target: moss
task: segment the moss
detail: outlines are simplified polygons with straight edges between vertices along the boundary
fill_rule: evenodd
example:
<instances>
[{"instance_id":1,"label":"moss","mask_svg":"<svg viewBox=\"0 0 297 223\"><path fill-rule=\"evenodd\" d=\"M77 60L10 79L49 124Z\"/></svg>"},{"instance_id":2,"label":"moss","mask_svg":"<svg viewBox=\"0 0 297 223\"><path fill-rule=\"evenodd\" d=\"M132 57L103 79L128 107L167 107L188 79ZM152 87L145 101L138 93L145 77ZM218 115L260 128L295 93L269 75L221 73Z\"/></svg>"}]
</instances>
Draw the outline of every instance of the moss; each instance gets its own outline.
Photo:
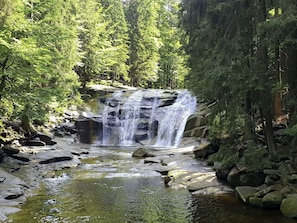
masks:
<instances>
[{"instance_id":1,"label":"moss","mask_svg":"<svg viewBox=\"0 0 297 223\"><path fill-rule=\"evenodd\" d=\"M269 155L269 154L265 148L261 147L250 147L244 151L243 157L239 160L238 165L248 166L251 170L258 171L260 171L264 169L271 168L274 164L274 162L270 160Z\"/></svg>"},{"instance_id":2,"label":"moss","mask_svg":"<svg viewBox=\"0 0 297 223\"><path fill-rule=\"evenodd\" d=\"M215 162L219 162L222 163L222 167L225 168L232 168L238 161L239 160L237 156L236 155L236 150L234 146L224 145L222 146L221 146L218 152L210 156L208 160L213 163Z\"/></svg>"}]
</instances>

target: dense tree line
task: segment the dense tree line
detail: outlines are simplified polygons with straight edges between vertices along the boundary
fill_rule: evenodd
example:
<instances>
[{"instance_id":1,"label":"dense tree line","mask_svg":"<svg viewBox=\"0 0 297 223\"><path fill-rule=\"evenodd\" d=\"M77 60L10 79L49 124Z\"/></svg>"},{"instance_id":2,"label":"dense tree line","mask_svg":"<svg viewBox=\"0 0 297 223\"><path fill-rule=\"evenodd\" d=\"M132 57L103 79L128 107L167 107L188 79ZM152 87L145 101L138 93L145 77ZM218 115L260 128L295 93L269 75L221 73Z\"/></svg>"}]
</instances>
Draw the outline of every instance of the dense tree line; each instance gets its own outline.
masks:
<instances>
[{"instance_id":1,"label":"dense tree line","mask_svg":"<svg viewBox=\"0 0 297 223\"><path fill-rule=\"evenodd\" d=\"M33 120L44 121L52 111L80 98L79 89L84 88L91 83L125 84L138 87L169 88L187 87L194 91L199 98L216 102L217 110L213 125L229 133L236 134L242 131L245 139L253 139L256 122L261 119L265 130L265 139L272 157L277 152L272 123L282 115L289 114L289 133L293 136L292 145L295 141L294 137L297 133L297 58L297 3L293 0L181 0L45 0L0 0L0 116L12 119L17 118L22 120L23 127L29 131L29 122Z\"/></svg>"},{"instance_id":2,"label":"dense tree line","mask_svg":"<svg viewBox=\"0 0 297 223\"><path fill-rule=\"evenodd\" d=\"M178 30L178 3L173 0L130 0L124 1L118 0L0 0L0 117L15 118L21 119L24 128L30 130L29 125L31 120L45 121L51 110L59 110L61 105L66 106L73 98L75 102L79 97L79 89L84 88L91 83L107 83L111 84L122 83L138 87L152 87L175 88L183 85L183 77L187 71L180 41L181 34Z\"/></svg>"},{"instance_id":3,"label":"dense tree line","mask_svg":"<svg viewBox=\"0 0 297 223\"><path fill-rule=\"evenodd\" d=\"M245 139L253 139L255 127L259 119L264 126L266 143L272 157L276 155L276 146L272 122L282 115L289 114L289 132L292 136L291 145L295 148L294 144L297 132L297 93L297 2L293 0L273 0L183 0L181 13L182 23L186 33L184 40L186 51L189 55L189 66L191 70L186 78L188 87L192 89L203 99L216 101L216 107L218 111L215 119L216 123L221 123L220 128L224 127L227 133L234 133L243 132Z\"/></svg>"}]
</instances>

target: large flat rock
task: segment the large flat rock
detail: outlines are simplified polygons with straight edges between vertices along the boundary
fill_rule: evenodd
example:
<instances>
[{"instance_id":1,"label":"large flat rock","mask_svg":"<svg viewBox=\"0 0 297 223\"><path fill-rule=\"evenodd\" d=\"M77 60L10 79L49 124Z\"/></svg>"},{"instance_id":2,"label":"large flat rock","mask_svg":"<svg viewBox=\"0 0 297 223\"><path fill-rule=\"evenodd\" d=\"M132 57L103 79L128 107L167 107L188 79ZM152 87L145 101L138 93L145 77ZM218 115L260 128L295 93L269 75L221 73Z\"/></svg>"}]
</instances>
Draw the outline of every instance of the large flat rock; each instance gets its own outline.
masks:
<instances>
[{"instance_id":1,"label":"large flat rock","mask_svg":"<svg viewBox=\"0 0 297 223\"><path fill-rule=\"evenodd\" d=\"M240 187L236 187L235 190L237 194L242 201L246 203L248 203L248 199L256 194L257 190L255 187L247 186L238 186Z\"/></svg>"}]
</instances>

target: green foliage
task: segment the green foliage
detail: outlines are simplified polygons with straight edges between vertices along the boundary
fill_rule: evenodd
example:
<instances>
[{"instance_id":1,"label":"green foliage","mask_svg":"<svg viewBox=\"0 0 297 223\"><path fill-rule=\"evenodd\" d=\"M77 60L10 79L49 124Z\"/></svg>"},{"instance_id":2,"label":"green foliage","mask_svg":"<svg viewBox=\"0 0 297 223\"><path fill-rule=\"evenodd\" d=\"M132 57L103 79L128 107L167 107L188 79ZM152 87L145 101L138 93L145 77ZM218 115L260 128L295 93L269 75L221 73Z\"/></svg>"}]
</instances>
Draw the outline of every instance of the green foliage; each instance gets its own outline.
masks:
<instances>
[{"instance_id":1,"label":"green foliage","mask_svg":"<svg viewBox=\"0 0 297 223\"><path fill-rule=\"evenodd\" d=\"M239 160L239 159L236 155L236 149L233 145L229 144L222 144L224 145L220 145L220 148L218 152L209 156L208 160L213 163L218 162L219 162L222 164L222 168L230 169L235 166L235 165Z\"/></svg>"},{"instance_id":2,"label":"green foliage","mask_svg":"<svg viewBox=\"0 0 297 223\"><path fill-rule=\"evenodd\" d=\"M25 122L35 119L44 120L49 112L49 104L53 102L58 102L69 101L68 97L75 94L75 90L78 85L76 74L72 70L75 63L77 63L76 47L77 43L76 34L76 26L75 17L72 12L75 6L75 1L64 1L50 1L46 2L32 1L25 4L21 1L13 1L12 5L3 7L1 12L2 20L1 18L0 52L2 56L0 62L0 76L1 82L0 86L1 102L0 106L1 116L20 118Z\"/></svg>"},{"instance_id":3,"label":"green foliage","mask_svg":"<svg viewBox=\"0 0 297 223\"><path fill-rule=\"evenodd\" d=\"M145 87L151 82L155 82L158 78L157 74L159 69L158 64L159 59L160 37L160 33L157 27L157 13L160 6L158 1L140 0L131 0L126 9L126 18L128 25L129 30L130 46L130 55L129 64L130 68L129 75L131 79L131 84L134 86L141 86Z\"/></svg>"},{"instance_id":4,"label":"green foliage","mask_svg":"<svg viewBox=\"0 0 297 223\"><path fill-rule=\"evenodd\" d=\"M244 0L240 1L198 0L186 0L181 2L181 21L185 32L184 43L185 51L189 55L188 64L191 69L185 80L186 86L195 92L199 98L217 101L215 117L219 117L219 123L224 123L220 127L224 132L233 126L246 134L255 130L252 121L254 117L254 111L260 111L261 116L267 123L265 133L267 143L271 152L275 152L275 145L272 127L273 105L272 99L274 94L289 88L289 98L296 101L296 95L297 84L294 78L296 73L296 58L297 52L296 1L260 1L256 2ZM295 105L286 105L291 114L297 110ZM214 133L218 130L216 120L213 125ZM295 120L292 114L291 120Z\"/></svg>"},{"instance_id":5,"label":"green foliage","mask_svg":"<svg viewBox=\"0 0 297 223\"><path fill-rule=\"evenodd\" d=\"M184 87L184 76L188 73L188 69L186 65L186 60L187 56L182 48L181 40L181 36L182 31L178 26L178 14L179 6L175 0L165 0L160 2L159 19L158 28L160 31L160 36L161 46L159 50L160 58L159 62L158 81L154 85L154 87L165 88L180 88Z\"/></svg>"}]
</instances>

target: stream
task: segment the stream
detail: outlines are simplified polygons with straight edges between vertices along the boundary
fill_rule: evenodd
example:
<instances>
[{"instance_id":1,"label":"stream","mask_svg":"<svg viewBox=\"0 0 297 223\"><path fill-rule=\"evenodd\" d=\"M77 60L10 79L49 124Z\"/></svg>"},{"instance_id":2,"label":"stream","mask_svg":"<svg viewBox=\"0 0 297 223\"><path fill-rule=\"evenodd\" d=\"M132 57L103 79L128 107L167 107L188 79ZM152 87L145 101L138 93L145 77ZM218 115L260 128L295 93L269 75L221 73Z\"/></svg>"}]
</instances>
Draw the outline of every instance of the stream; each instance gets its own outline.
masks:
<instances>
[{"instance_id":1,"label":"stream","mask_svg":"<svg viewBox=\"0 0 297 223\"><path fill-rule=\"evenodd\" d=\"M56 177L43 179L41 188L21 206L21 211L10 216L7 222L26 223L44 223L48 222L61 223L87 222L94 223L116 223L133 222L156 223L160 222L181 223L193 222L198 223L289 223L297 222L283 217L279 211L273 210L266 210L245 206L232 194L210 195L195 195L182 188L177 189L166 187L160 174L154 171L152 165L144 164L142 159L132 158L131 154L135 147L101 147L96 149L96 154L90 158L82 159L80 165L76 168L56 171ZM201 165L198 170L202 172L205 167Z\"/></svg>"},{"instance_id":2,"label":"stream","mask_svg":"<svg viewBox=\"0 0 297 223\"><path fill-rule=\"evenodd\" d=\"M95 101L95 114L81 120L78 127L81 142L91 144L58 144L65 151L73 151L74 147L86 147L88 156L79 156L80 164L76 168L57 169L54 176L41 178L41 185L25 203L20 206L21 211L11 215L6 222L21 223L81 223L85 222L94 223L230 223L292 223L296 221L285 218L278 210L265 210L246 206L237 199L233 193L207 194L194 194L181 187L168 187L164 182L164 177L157 171L153 163L144 163L144 159L133 158L132 154L138 145L149 147L177 147L182 137L187 118L196 111L196 98L186 91L166 91L154 90L146 91L142 90L129 92L121 90ZM211 167L207 167L195 159L188 161L194 173L212 172Z\"/></svg>"}]
</instances>

